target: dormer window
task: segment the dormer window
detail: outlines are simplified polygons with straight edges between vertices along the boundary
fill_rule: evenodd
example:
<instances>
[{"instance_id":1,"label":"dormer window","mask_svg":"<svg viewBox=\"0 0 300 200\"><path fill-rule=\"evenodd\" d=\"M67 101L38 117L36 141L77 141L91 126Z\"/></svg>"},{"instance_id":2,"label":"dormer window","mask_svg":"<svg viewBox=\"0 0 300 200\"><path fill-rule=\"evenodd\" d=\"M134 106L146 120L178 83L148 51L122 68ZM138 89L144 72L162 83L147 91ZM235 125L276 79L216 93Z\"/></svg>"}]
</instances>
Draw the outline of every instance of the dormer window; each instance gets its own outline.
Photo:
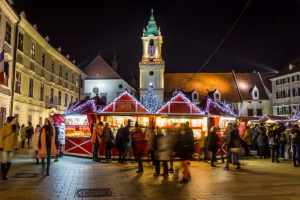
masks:
<instances>
[{"instance_id":1,"label":"dormer window","mask_svg":"<svg viewBox=\"0 0 300 200\"><path fill-rule=\"evenodd\" d=\"M178 90L176 88L174 92L173 91L173 96L175 96L178 92Z\"/></svg>"},{"instance_id":2,"label":"dormer window","mask_svg":"<svg viewBox=\"0 0 300 200\"><path fill-rule=\"evenodd\" d=\"M221 101L221 96L220 92L216 89L216 91L214 93L214 101L217 102Z\"/></svg>"},{"instance_id":3,"label":"dormer window","mask_svg":"<svg viewBox=\"0 0 300 200\"><path fill-rule=\"evenodd\" d=\"M199 96L197 91L195 89L192 93L192 102L196 102L199 101Z\"/></svg>"},{"instance_id":4,"label":"dormer window","mask_svg":"<svg viewBox=\"0 0 300 200\"><path fill-rule=\"evenodd\" d=\"M259 91L257 87L256 88L256 84L252 91L252 96L253 100L259 100Z\"/></svg>"}]
</instances>

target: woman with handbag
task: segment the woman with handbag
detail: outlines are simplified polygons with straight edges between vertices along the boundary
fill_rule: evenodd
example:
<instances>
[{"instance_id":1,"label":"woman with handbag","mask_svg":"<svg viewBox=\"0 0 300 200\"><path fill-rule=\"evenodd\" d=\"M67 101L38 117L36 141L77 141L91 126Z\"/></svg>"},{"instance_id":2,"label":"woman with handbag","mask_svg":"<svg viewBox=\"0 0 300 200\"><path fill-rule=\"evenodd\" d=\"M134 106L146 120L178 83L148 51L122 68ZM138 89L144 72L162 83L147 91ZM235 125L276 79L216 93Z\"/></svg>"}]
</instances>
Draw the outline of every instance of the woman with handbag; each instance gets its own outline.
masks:
<instances>
[{"instance_id":1,"label":"woman with handbag","mask_svg":"<svg viewBox=\"0 0 300 200\"><path fill-rule=\"evenodd\" d=\"M2 151L2 157L1 168L3 179L6 180L8 179L7 175L11 165L11 161L14 155L14 151L18 149L18 135L17 130L16 121L15 117L11 116L7 117L7 121L5 125L2 128L0 134L0 151Z\"/></svg>"},{"instance_id":2,"label":"woman with handbag","mask_svg":"<svg viewBox=\"0 0 300 200\"><path fill-rule=\"evenodd\" d=\"M112 149L115 145L114 140L114 136L110 127L109 128L109 123L104 124L106 125L104 129L103 130L103 140L105 145L106 153L105 158L106 162L110 162L112 161L111 157L111 153Z\"/></svg>"},{"instance_id":3,"label":"woman with handbag","mask_svg":"<svg viewBox=\"0 0 300 200\"><path fill-rule=\"evenodd\" d=\"M214 126L210 129L210 131L208 137L208 150L212 152L211 167L216 167L216 165L214 165L214 163L216 160L216 154L218 150L218 143L220 140L217 134L216 133L218 130L218 128Z\"/></svg>"}]
</instances>

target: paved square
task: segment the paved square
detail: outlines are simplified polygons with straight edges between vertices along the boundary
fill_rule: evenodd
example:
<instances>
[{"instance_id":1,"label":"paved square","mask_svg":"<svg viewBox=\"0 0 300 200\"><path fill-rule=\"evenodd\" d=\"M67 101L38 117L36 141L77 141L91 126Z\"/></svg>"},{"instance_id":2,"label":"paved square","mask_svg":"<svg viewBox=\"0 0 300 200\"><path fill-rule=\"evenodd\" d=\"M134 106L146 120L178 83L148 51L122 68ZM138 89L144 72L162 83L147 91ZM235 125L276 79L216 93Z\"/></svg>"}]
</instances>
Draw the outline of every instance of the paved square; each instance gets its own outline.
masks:
<instances>
[{"instance_id":1,"label":"paved square","mask_svg":"<svg viewBox=\"0 0 300 200\"><path fill-rule=\"evenodd\" d=\"M154 170L150 163L144 162L144 172L141 176L136 174L137 168L137 163L124 165L94 162L89 159L64 156L57 162L51 162L50 172L50 176L44 176L37 178L10 178L8 181L0 180L0 200L9 200L66 199L167 199L226 199L230 200L234 199L251 200L261 199L268 200L277 200L300 199L300 168L296 168L292 166L291 161L283 161L280 163L273 163L269 160L257 159L253 157L249 157L242 159L242 170L235 170L235 166L231 165L229 171L222 169L224 165L219 162L216 168L211 168L209 164L201 162L192 161L190 167L192 177L191 181L185 184L178 183L182 177L181 172L178 180L173 180L172 175L167 178L153 176ZM35 160L24 157L14 158L11 169L8 175L11 176L17 173L41 173L41 164L35 164ZM115 196L111 197L78 197L75 192L79 189L98 189L100 188L111 188ZM180 166L180 162L175 162L174 166Z\"/></svg>"}]
</instances>

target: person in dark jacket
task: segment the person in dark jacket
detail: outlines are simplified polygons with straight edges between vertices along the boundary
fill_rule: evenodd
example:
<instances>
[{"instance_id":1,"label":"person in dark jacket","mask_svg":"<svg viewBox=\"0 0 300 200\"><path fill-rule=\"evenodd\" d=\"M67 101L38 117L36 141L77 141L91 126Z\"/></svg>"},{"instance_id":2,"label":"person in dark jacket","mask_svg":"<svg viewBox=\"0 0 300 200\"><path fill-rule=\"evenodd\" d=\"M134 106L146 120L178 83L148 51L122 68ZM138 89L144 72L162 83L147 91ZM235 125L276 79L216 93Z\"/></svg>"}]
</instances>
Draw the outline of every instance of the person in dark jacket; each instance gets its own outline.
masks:
<instances>
[{"instance_id":1,"label":"person in dark jacket","mask_svg":"<svg viewBox=\"0 0 300 200\"><path fill-rule=\"evenodd\" d=\"M58 150L60 145L59 141L60 135L60 127L58 123L56 121L54 124L56 133L55 136L55 144L58 152ZM58 162L59 160L58 159L58 155L56 155L54 162Z\"/></svg>"},{"instance_id":2,"label":"person in dark jacket","mask_svg":"<svg viewBox=\"0 0 300 200\"><path fill-rule=\"evenodd\" d=\"M292 158L293 158L294 167L300 167L300 132L299 127L296 123L290 130L290 135L289 135L293 152ZM296 163L296 153L297 155L298 166Z\"/></svg>"},{"instance_id":3,"label":"person in dark jacket","mask_svg":"<svg viewBox=\"0 0 300 200\"><path fill-rule=\"evenodd\" d=\"M31 123L32 122L28 122L28 126L26 128L26 136L28 140L28 149L30 149L30 141L32 137L32 136L34 133L34 129Z\"/></svg>"},{"instance_id":4,"label":"person in dark jacket","mask_svg":"<svg viewBox=\"0 0 300 200\"><path fill-rule=\"evenodd\" d=\"M176 150L178 155L182 161L182 163L184 170L183 175L184 173L181 183L185 183L189 181L190 181L191 176L188 168L189 162L192 158L192 154L194 153L194 140L193 133L190 131L189 130L186 123L182 123L180 128L178 131L178 140Z\"/></svg>"},{"instance_id":5,"label":"person in dark jacket","mask_svg":"<svg viewBox=\"0 0 300 200\"><path fill-rule=\"evenodd\" d=\"M279 124L277 124L277 130L276 128L274 132L275 136L276 140L277 140L279 145L279 149L280 157L283 158L284 158L284 152L286 140L284 132L285 131L285 127L283 123Z\"/></svg>"},{"instance_id":6,"label":"person in dark jacket","mask_svg":"<svg viewBox=\"0 0 300 200\"><path fill-rule=\"evenodd\" d=\"M235 169L241 169L241 165L239 161L239 154L235 153L231 153L231 148L240 148L242 147L241 140L236 124L229 123L226 131L224 132L228 131L229 132L230 130L230 136L226 136L230 138L230 140L226 142L227 144L227 160L226 164L224 168L224 170L229 170L229 163L231 156L231 154L233 154L233 158L235 163L237 164L237 168Z\"/></svg>"},{"instance_id":7,"label":"person in dark jacket","mask_svg":"<svg viewBox=\"0 0 300 200\"><path fill-rule=\"evenodd\" d=\"M106 154L105 158L106 162L110 162L112 161L111 156L111 152L113 147L112 140L114 140L114 136L110 127L109 128L109 123L104 124L106 125L103 129L103 135L102 133L104 144L105 144Z\"/></svg>"},{"instance_id":8,"label":"person in dark jacket","mask_svg":"<svg viewBox=\"0 0 300 200\"><path fill-rule=\"evenodd\" d=\"M117 142L116 147L119 151L119 163L123 164L127 164L126 161L127 146L129 141L129 137L130 133L129 130L128 130L121 125L121 126L118 130L117 135L116 133L116 138Z\"/></svg>"},{"instance_id":9,"label":"person in dark jacket","mask_svg":"<svg viewBox=\"0 0 300 200\"><path fill-rule=\"evenodd\" d=\"M217 144L220 140L217 134L216 133L218 130L218 128L214 126L210 129L210 131L208 137L208 150L212 152L211 166L214 167L216 167L216 165L214 165L214 163L216 160L216 154L218 150L218 144Z\"/></svg>"},{"instance_id":10,"label":"person in dark jacket","mask_svg":"<svg viewBox=\"0 0 300 200\"><path fill-rule=\"evenodd\" d=\"M269 144L269 148L271 151L271 158L272 162L280 162L278 161L279 153L279 148L278 139L276 137L275 133L272 129L271 127L267 127L266 135L268 136Z\"/></svg>"},{"instance_id":11,"label":"person in dark jacket","mask_svg":"<svg viewBox=\"0 0 300 200\"><path fill-rule=\"evenodd\" d=\"M258 154L259 158L267 158L267 141L266 130L265 128L261 126L258 130L259 135L258 136L257 140L258 150Z\"/></svg>"},{"instance_id":12,"label":"person in dark jacket","mask_svg":"<svg viewBox=\"0 0 300 200\"><path fill-rule=\"evenodd\" d=\"M251 128L252 143L252 150L256 150L257 148L257 143L258 131L257 131L259 127L258 126L256 123L255 127L251 126L250 130Z\"/></svg>"}]
</instances>

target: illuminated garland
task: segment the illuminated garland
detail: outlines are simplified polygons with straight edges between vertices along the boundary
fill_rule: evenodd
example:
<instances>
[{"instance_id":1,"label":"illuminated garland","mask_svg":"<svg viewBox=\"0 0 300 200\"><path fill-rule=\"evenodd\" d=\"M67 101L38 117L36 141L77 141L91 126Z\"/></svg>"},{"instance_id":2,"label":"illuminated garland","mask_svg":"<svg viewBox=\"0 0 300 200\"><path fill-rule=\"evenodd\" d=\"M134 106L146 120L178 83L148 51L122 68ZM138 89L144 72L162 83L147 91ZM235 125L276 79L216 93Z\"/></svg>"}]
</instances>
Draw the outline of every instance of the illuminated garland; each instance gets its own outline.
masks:
<instances>
[{"instance_id":1,"label":"illuminated garland","mask_svg":"<svg viewBox=\"0 0 300 200\"><path fill-rule=\"evenodd\" d=\"M76 106L80 103L73 104L75 105L73 106L64 113L67 114L75 113L81 110L85 107L88 106L92 106L93 113L94 112L96 112L97 111L96 100L89 100L87 101L81 105L77 107L74 106Z\"/></svg>"},{"instance_id":2,"label":"illuminated garland","mask_svg":"<svg viewBox=\"0 0 300 200\"><path fill-rule=\"evenodd\" d=\"M248 121L251 122L260 122L262 119L267 118L269 120L277 122L293 122L298 121L294 119L296 118L292 119L273 119L269 117L271 116L267 115L263 115L262 117L256 120L253 120L255 119ZM275 115L274 117L276 117Z\"/></svg>"},{"instance_id":3,"label":"illuminated garland","mask_svg":"<svg viewBox=\"0 0 300 200\"><path fill-rule=\"evenodd\" d=\"M181 91L177 91L179 92L173 97L171 99L168 103L165 104L161 107L155 112L157 114L165 108L178 97L181 96L184 100L188 101L185 103L188 103L191 107L192 105L192 108L196 110L202 115L206 114L205 113L203 110L193 104Z\"/></svg>"},{"instance_id":4,"label":"illuminated garland","mask_svg":"<svg viewBox=\"0 0 300 200\"><path fill-rule=\"evenodd\" d=\"M137 105L139 105L149 113L152 113L143 105L133 96L129 93L128 94L128 90L126 88L123 93L122 93L107 105L102 109L100 109L96 112L99 113L104 112L104 110L105 110L111 106L123 96L126 94L130 97L135 101L139 104Z\"/></svg>"},{"instance_id":5,"label":"illuminated garland","mask_svg":"<svg viewBox=\"0 0 300 200\"><path fill-rule=\"evenodd\" d=\"M206 110L205 111L209 114L211 114L209 110L210 104L211 104L217 109L219 109L223 111L224 112L236 117L237 115L232 111L228 105L224 105L223 103L219 102L222 106L223 104L223 107L221 106L220 105L209 98L207 98Z\"/></svg>"}]
</instances>

